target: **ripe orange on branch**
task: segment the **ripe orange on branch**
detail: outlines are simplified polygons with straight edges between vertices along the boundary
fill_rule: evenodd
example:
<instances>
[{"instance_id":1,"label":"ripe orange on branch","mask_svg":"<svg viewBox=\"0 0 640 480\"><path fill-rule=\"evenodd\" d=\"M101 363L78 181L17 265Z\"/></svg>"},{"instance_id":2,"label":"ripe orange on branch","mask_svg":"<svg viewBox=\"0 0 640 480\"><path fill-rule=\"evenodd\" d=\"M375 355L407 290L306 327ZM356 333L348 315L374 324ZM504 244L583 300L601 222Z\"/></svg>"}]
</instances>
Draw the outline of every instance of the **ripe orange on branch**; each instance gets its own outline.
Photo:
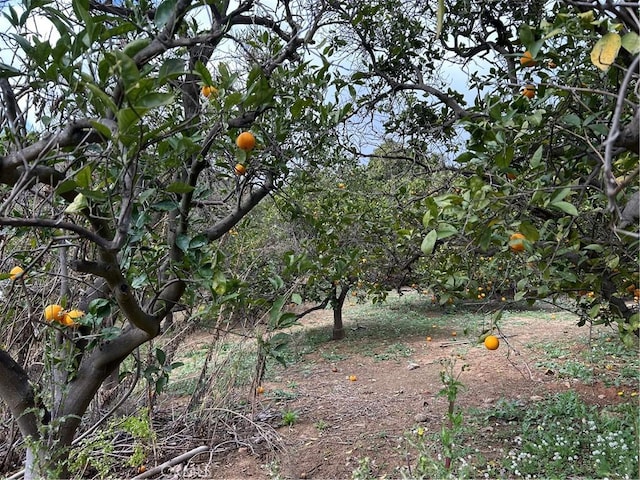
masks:
<instances>
[{"instance_id":1,"label":"ripe orange on branch","mask_svg":"<svg viewBox=\"0 0 640 480\"><path fill-rule=\"evenodd\" d=\"M534 59L532 53L528 50L524 52L524 53L520 59L520 64L524 67L531 67L535 66L537 62Z\"/></svg>"},{"instance_id":2,"label":"ripe orange on branch","mask_svg":"<svg viewBox=\"0 0 640 480\"><path fill-rule=\"evenodd\" d=\"M52 304L45 307L44 313L44 317L47 322L55 321L60 322L63 320L64 315L64 311L61 305L56 304Z\"/></svg>"},{"instance_id":3,"label":"ripe orange on branch","mask_svg":"<svg viewBox=\"0 0 640 480\"><path fill-rule=\"evenodd\" d=\"M531 99L535 96L536 90L535 85L527 84L522 91L522 95L530 99Z\"/></svg>"},{"instance_id":4,"label":"ripe orange on branch","mask_svg":"<svg viewBox=\"0 0 640 480\"><path fill-rule=\"evenodd\" d=\"M234 168L234 173L239 176L242 175L244 175L246 172L246 168L243 164L239 163L237 163Z\"/></svg>"},{"instance_id":5,"label":"ripe orange on branch","mask_svg":"<svg viewBox=\"0 0 640 480\"><path fill-rule=\"evenodd\" d=\"M25 271L19 266L16 266L12 268L9 273L10 274L10 278L11 280L15 280L16 278L17 277Z\"/></svg>"},{"instance_id":6,"label":"ripe orange on branch","mask_svg":"<svg viewBox=\"0 0 640 480\"><path fill-rule=\"evenodd\" d=\"M521 252L525 250L525 246L524 241L526 238L522 233L516 232L510 236L509 241L509 246L512 251L517 252Z\"/></svg>"},{"instance_id":7,"label":"ripe orange on branch","mask_svg":"<svg viewBox=\"0 0 640 480\"><path fill-rule=\"evenodd\" d=\"M236 140L236 144L241 150L246 151L251 151L255 147L256 143L256 138L251 132L245 131L238 136Z\"/></svg>"},{"instance_id":8,"label":"ripe orange on branch","mask_svg":"<svg viewBox=\"0 0 640 480\"><path fill-rule=\"evenodd\" d=\"M208 97L213 94L214 96L217 95L218 90L214 87L207 85L206 85L202 87L201 91L203 96Z\"/></svg>"},{"instance_id":9,"label":"ripe orange on branch","mask_svg":"<svg viewBox=\"0 0 640 480\"><path fill-rule=\"evenodd\" d=\"M62 318L60 321L61 324L65 326L72 327L78 326L78 324L75 320L85 315L85 313L80 310L74 309L62 314Z\"/></svg>"}]
</instances>

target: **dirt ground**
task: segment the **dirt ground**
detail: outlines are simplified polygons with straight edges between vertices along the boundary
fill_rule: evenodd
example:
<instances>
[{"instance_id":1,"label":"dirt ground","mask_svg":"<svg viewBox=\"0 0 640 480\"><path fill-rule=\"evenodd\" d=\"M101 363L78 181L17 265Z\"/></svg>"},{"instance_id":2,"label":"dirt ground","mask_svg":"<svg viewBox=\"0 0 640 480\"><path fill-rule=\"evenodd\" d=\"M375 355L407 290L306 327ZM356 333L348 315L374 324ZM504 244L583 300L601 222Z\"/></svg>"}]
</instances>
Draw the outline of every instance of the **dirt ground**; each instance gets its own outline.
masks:
<instances>
[{"instance_id":1,"label":"dirt ground","mask_svg":"<svg viewBox=\"0 0 640 480\"><path fill-rule=\"evenodd\" d=\"M550 393L574 390L588 403L602 405L632 400L618 396L618 388L597 383L587 385L575 379L561 378L548 368L535 365L546 356L544 345L559 343L575 352L587 347L588 328L578 328L571 320L542 318L534 312L525 312L509 321L517 326L502 339L499 350L489 351L467 337L442 328L434 329L429 342L424 336L400 339L404 349L402 355L383 355L397 347L399 338L371 345L371 351L364 352L352 342L328 342L321 345L299 362L269 377L256 406L257 419L269 419L274 414L289 411L297 414L294 424L286 427L273 422L277 438L266 451L250 444L229 450L221 457L200 458L180 472L185 476L226 479L267 478L302 479L349 479L361 460L367 456L376 476L392 475L395 469L416 460L407 456L406 434L421 425L428 432L438 432L447 407L446 399L437 395L442 386L440 375L442 359L455 361L456 372L465 364L469 366L459 377L466 388L459 394L457 404L461 407L490 407L500 399L516 400L525 404L538 401ZM325 326L330 331L330 312L325 311L303 318L304 329ZM501 446L479 438L480 452L488 458L499 454ZM490 436L492 427L488 424L483 435Z\"/></svg>"}]
</instances>

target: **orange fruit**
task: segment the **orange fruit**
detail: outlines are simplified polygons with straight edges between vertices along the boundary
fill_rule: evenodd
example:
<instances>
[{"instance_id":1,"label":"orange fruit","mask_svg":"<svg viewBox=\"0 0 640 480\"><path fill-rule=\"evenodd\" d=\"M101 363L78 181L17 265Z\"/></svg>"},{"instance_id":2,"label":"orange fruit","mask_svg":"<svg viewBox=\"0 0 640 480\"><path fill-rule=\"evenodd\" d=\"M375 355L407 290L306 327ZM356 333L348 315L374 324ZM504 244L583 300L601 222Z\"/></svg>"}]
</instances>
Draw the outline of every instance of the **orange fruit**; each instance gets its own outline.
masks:
<instances>
[{"instance_id":1,"label":"orange fruit","mask_svg":"<svg viewBox=\"0 0 640 480\"><path fill-rule=\"evenodd\" d=\"M213 94L214 96L217 95L218 91L216 88L211 86L206 85L202 87L201 92L203 96L208 97Z\"/></svg>"},{"instance_id":2,"label":"orange fruit","mask_svg":"<svg viewBox=\"0 0 640 480\"><path fill-rule=\"evenodd\" d=\"M515 173L512 173L510 172L506 174L506 177L510 180L515 180L517 177Z\"/></svg>"},{"instance_id":3,"label":"orange fruit","mask_svg":"<svg viewBox=\"0 0 640 480\"><path fill-rule=\"evenodd\" d=\"M12 268L9 273L10 274L10 278L11 280L15 280L15 278L23 273L24 271L20 266L16 266Z\"/></svg>"},{"instance_id":4,"label":"orange fruit","mask_svg":"<svg viewBox=\"0 0 640 480\"><path fill-rule=\"evenodd\" d=\"M260 395L264 393L265 392L265 388L262 386L258 386L256 389L256 393Z\"/></svg>"},{"instance_id":5,"label":"orange fruit","mask_svg":"<svg viewBox=\"0 0 640 480\"><path fill-rule=\"evenodd\" d=\"M526 85L522 91L522 95L530 99L531 99L535 96L536 90L535 86L530 84Z\"/></svg>"},{"instance_id":6,"label":"orange fruit","mask_svg":"<svg viewBox=\"0 0 640 480\"><path fill-rule=\"evenodd\" d=\"M141 465L138 469L138 473L143 473L147 471L147 467L145 465Z\"/></svg>"},{"instance_id":7,"label":"orange fruit","mask_svg":"<svg viewBox=\"0 0 640 480\"><path fill-rule=\"evenodd\" d=\"M535 66L537 62L534 59L532 53L528 50L524 52L524 53L520 59L520 62L521 66L526 67L531 67Z\"/></svg>"},{"instance_id":8,"label":"orange fruit","mask_svg":"<svg viewBox=\"0 0 640 480\"><path fill-rule=\"evenodd\" d=\"M492 335L489 335L485 338L484 343L485 347L489 350L496 350L499 346L499 340L496 336Z\"/></svg>"},{"instance_id":9,"label":"orange fruit","mask_svg":"<svg viewBox=\"0 0 640 480\"><path fill-rule=\"evenodd\" d=\"M456 335L457 337L457 333L458 332L455 331L451 332L451 336L455 337Z\"/></svg>"},{"instance_id":10,"label":"orange fruit","mask_svg":"<svg viewBox=\"0 0 640 480\"><path fill-rule=\"evenodd\" d=\"M526 238L522 233L516 232L510 236L509 241L509 246L512 251L516 252L520 252L524 251L525 247L524 241Z\"/></svg>"},{"instance_id":11,"label":"orange fruit","mask_svg":"<svg viewBox=\"0 0 640 480\"><path fill-rule=\"evenodd\" d=\"M633 293L636 289L636 285L634 284L632 284L627 287L626 286L626 291L630 293ZM17 268L19 268L18 266ZM13 273L13 270L12 271Z\"/></svg>"},{"instance_id":12,"label":"orange fruit","mask_svg":"<svg viewBox=\"0 0 640 480\"><path fill-rule=\"evenodd\" d=\"M338 186L339 189L343 189L345 188L345 184L343 183L339 183Z\"/></svg>"},{"instance_id":13,"label":"orange fruit","mask_svg":"<svg viewBox=\"0 0 640 480\"><path fill-rule=\"evenodd\" d=\"M426 340L427 342L431 342L432 341L432 337L428 336L427 335Z\"/></svg>"},{"instance_id":14,"label":"orange fruit","mask_svg":"<svg viewBox=\"0 0 640 480\"><path fill-rule=\"evenodd\" d=\"M75 320L83 316L85 314L82 310L73 309L63 314L63 318L59 322L65 326L73 327L79 325Z\"/></svg>"},{"instance_id":15,"label":"orange fruit","mask_svg":"<svg viewBox=\"0 0 640 480\"><path fill-rule=\"evenodd\" d=\"M349 381L357 381L357 379L356 375L351 375L348 377Z\"/></svg>"},{"instance_id":16,"label":"orange fruit","mask_svg":"<svg viewBox=\"0 0 640 480\"><path fill-rule=\"evenodd\" d=\"M44 314L45 320L49 322L55 321L60 322L63 320L64 314L64 310L60 305L56 304L52 304L45 307Z\"/></svg>"},{"instance_id":17,"label":"orange fruit","mask_svg":"<svg viewBox=\"0 0 640 480\"><path fill-rule=\"evenodd\" d=\"M234 168L234 173L239 176L244 175L246 172L246 168L243 164L239 163L237 163Z\"/></svg>"},{"instance_id":18,"label":"orange fruit","mask_svg":"<svg viewBox=\"0 0 640 480\"><path fill-rule=\"evenodd\" d=\"M634 297L639 298L640 296L640 289L635 289L634 292Z\"/></svg>"},{"instance_id":19,"label":"orange fruit","mask_svg":"<svg viewBox=\"0 0 640 480\"><path fill-rule=\"evenodd\" d=\"M236 144L241 150L245 151L249 151L254 148L256 144L256 140L254 135L250 132L245 131L238 136L236 140Z\"/></svg>"}]
</instances>

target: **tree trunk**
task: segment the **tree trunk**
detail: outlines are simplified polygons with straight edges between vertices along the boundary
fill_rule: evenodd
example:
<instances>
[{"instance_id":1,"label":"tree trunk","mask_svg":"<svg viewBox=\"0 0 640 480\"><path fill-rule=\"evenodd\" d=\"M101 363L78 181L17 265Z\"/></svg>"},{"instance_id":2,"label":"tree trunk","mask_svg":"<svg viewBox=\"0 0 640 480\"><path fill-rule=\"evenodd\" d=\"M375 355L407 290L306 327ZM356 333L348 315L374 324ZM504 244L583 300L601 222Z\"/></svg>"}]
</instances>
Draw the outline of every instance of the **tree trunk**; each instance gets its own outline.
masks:
<instances>
[{"instance_id":1,"label":"tree trunk","mask_svg":"<svg viewBox=\"0 0 640 480\"><path fill-rule=\"evenodd\" d=\"M345 334L343 322L343 307L349 290L349 286L343 286L340 291L340 295L336 296L334 293L333 310L333 316L334 320L332 336L333 340L340 340L345 338Z\"/></svg>"}]
</instances>

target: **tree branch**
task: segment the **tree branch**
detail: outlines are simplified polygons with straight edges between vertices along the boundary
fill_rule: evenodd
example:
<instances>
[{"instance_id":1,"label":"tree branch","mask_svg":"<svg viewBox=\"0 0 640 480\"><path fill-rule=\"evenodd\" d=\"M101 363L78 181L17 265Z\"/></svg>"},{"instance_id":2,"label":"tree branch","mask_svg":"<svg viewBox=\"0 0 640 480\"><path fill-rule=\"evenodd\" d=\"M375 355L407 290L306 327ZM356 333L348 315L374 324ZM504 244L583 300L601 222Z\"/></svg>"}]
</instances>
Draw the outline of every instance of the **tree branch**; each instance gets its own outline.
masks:
<instances>
[{"instance_id":1,"label":"tree branch","mask_svg":"<svg viewBox=\"0 0 640 480\"><path fill-rule=\"evenodd\" d=\"M0 225L4 225L16 227L37 227L54 228L66 230L73 232L90 241L100 247L106 250L112 250L114 246L113 242L107 240L88 229L71 222L41 218L0 217Z\"/></svg>"},{"instance_id":2,"label":"tree branch","mask_svg":"<svg viewBox=\"0 0 640 480\"><path fill-rule=\"evenodd\" d=\"M267 173L263 184L250 192L246 197L242 198L234 211L213 226L205 231L208 241L215 241L234 226L247 214L264 198L274 189L273 179L271 174Z\"/></svg>"},{"instance_id":3,"label":"tree branch","mask_svg":"<svg viewBox=\"0 0 640 480\"><path fill-rule=\"evenodd\" d=\"M150 315L143 311L129 286L121 272L115 255L106 252L102 253L103 261L97 262L92 262L84 260L73 260L70 263L74 269L80 272L87 273L101 277L105 279L119 306L122 310L124 315L133 325L147 334L150 338L154 338L159 332L159 328L160 324L154 315Z\"/></svg>"},{"instance_id":4,"label":"tree branch","mask_svg":"<svg viewBox=\"0 0 640 480\"><path fill-rule=\"evenodd\" d=\"M4 349L0 349L0 396L9 408L14 418L17 419L18 426L23 438L31 437L35 439L39 438L39 432L38 428L39 422L36 413L36 404L34 392L32 388L27 374Z\"/></svg>"}]
</instances>

